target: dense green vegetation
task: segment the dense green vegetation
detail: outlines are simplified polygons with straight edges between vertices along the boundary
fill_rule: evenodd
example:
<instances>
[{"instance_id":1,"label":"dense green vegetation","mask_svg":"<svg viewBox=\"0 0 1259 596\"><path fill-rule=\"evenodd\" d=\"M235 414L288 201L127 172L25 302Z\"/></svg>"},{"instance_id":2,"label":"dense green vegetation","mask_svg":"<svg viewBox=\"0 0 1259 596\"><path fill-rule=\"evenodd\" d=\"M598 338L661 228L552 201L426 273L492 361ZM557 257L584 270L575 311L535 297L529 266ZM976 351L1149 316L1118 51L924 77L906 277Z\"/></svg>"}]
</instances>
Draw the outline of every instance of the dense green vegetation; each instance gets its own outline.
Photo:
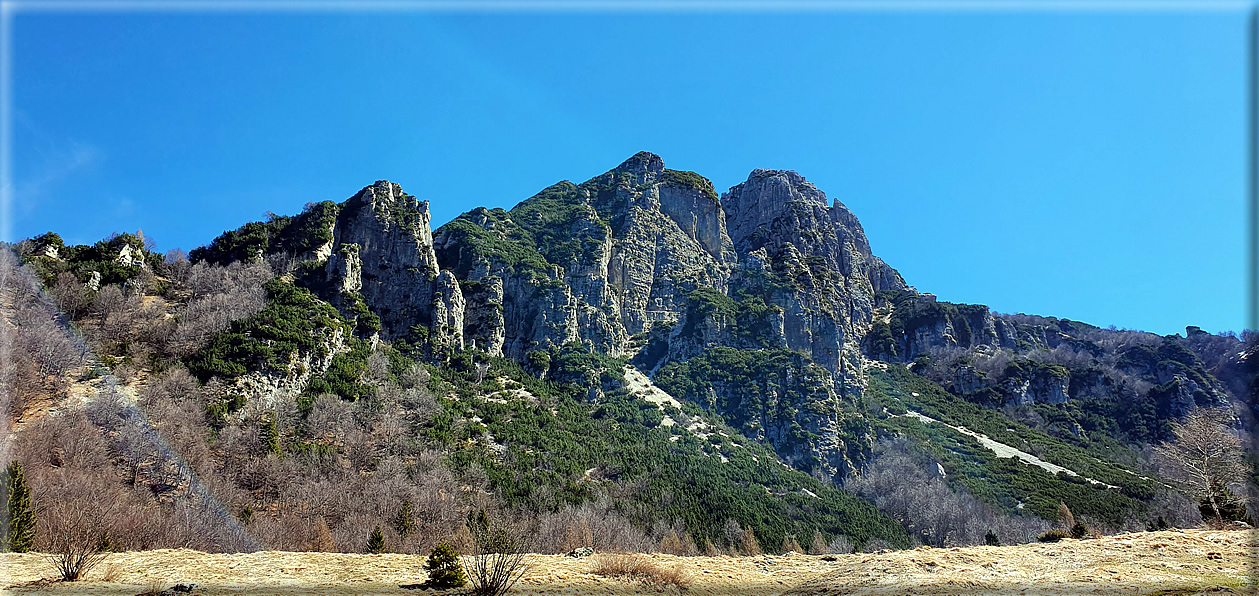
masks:
<instances>
[{"instance_id":1,"label":"dense green vegetation","mask_svg":"<svg viewBox=\"0 0 1259 596\"><path fill-rule=\"evenodd\" d=\"M151 271L161 272L165 265L162 255L147 250L143 236L131 234L116 234L90 245L66 245L58 234L50 232L31 239L33 256L27 259L41 275L46 286L54 285L57 275L64 272L72 273L82 282L86 282L93 271L101 274L100 285L124 284L143 270L138 267L116 261L124 248L129 246L135 255L143 261ZM56 250L57 259L42 256L43 251L49 248Z\"/></svg>"},{"instance_id":2,"label":"dense green vegetation","mask_svg":"<svg viewBox=\"0 0 1259 596\"><path fill-rule=\"evenodd\" d=\"M900 546L909 544L904 529L866 503L798 471L783 467L769 450L719 423L707 441L677 426L657 427L663 414L653 405L618 388L609 389L597 405L585 401L586 391L574 384L540 380L512 361L495 358L488 378L476 387L474 373L464 370L459 357L448 368L435 371L460 400L444 403L450 420L479 418L490 438L507 448L500 456L487 449L457 449L451 457L465 465L476 463L487 472L497 492L511 504L555 508L567 503L579 503L605 491L618 496L616 506L623 515L644 525L657 518L681 520L697 543L707 539L717 542L728 519L753 529L763 549L776 552L786 536L811 536L815 528L830 540L842 533L858 544L877 537ZM538 402L498 394L506 404L483 400L478 396L500 391L499 376L528 391ZM479 433L471 424L464 425L462 432L448 433L440 420L432 433L453 448Z\"/></svg>"},{"instance_id":3,"label":"dense green vegetation","mask_svg":"<svg viewBox=\"0 0 1259 596\"><path fill-rule=\"evenodd\" d=\"M233 231L226 231L206 246L195 249L188 255L193 262L203 261L224 265L236 261L249 261L277 252L299 255L313 250L333 239L332 226L340 209L339 205L331 201L307 204L301 215L293 216L280 216L272 214L266 222L251 222Z\"/></svg>"},{"instance_id":4,"label":"dense green vegetation","mask_svg":"<svg viewBox=\"0 0 1259 596\"><path fill-rule=\"evenodd\" d=\"M999 413L953 395L898 365L890 365L887 370L873 372L867 396L872 408L886 408L892 415L875 421L882 431L904 434L923 444L948 472L951 481L960 483L972 494L1009 512L1015 512L1020 501L1029 510L1047 519L1053 519L1059 503L1065 503L1074 511L1108 523L1116 523L1142 510L1142 502L1153 495L1152 483L1111 462L1098 458L1083 449L1009 419ZM1013 458L999 458L974 438L939 424L925 424L914 417L900 416L908 409L948 424L968 429L1078 473L1080 478L1064 474L1054 475ZM1089 483L1084 476L1119 488L1112 489Z\"/></svg>"},{"instance_id":5,"label":"dense green vegetation","mask_svg":"<svg viewBox=\"0 0 1259 596\"><path fill-rule=\"evenodd\" d=\"M473 266L482 259L503 266L510 272L524 273L540 279L548 279L549 267L545 258L538 252L536 243L531 234L510 218L505 210L480 208L460 216L439 229L439 233L451 237L455 240L436 247L439 262L454 271L458 277L465 278ZM478 223L483 217L485 223Z\"/></svg>"},{"instance_id":6,"label":"dense green vegetation","mask_svg":"<svg viewBox=\"0 0 1259 596\"><path fill-rule=\"evenodd\" d=\"M610 230L609 224L590 206L586 203L587 185L580 187L566 181L551 186L514 207L510 213L514 221L530 234L536 248L549 262L568 268L574 263L587 263L592 261Z\"/></svg>"},{"instance_id":7,"label":"dense green vegetation","mask_svg":"<svg viewBox=\"0 0 1259 596\"><path fill-rule=\"evenodd\" d=\"M718 202L719 198L711 182L704 177L694 172L665 169L663 175L665 182L693 188L699 191L714 202Z\"/></svg>"},{"instance_id":8,"label":"dense green vegetation","mask_svg":"<svg viewBox=\"0 0 1259 596\"><path fill-rule=\"evenodd\" d=\"M903 356L905 338L916 330L948 323L952 326L954 338L961 347L970 346L974 333L970 321L988 312L986 305L958 304L938 301L907 290L889 290L878 293L878 298L891 302L893 310L890 320L884 328L882 323L874 330L878 333L870 340L877 342L877 353L893 357Z\"/></svg>"},{"instance_id":9,"label":"dense green vegetation","mask_svg":"<svg viewBox=\"0 0 1259 596\"><path fill-rule=\"evenodd\" d=\"M831 393L833 383L830 373L801 354L784 348L766 349L739 349L718 346L684 362L669 362L656 373L655 382L673 396L702 404L712 409L747 436L762 436L767 430L766 426L780 426L789 429L774 443L776 448L810 453L820 437L801 423L839 416L847 459L859 465L870 456L872 432L854 400L861 398L858 394L848 401ZM810 470L819 463L812 454L798 465Z\"/></svg>"},{"instance_id":10,"label":"dense green vegetation","mask_svg":"<svg viewBox=\"0 0 1259 596\"><path fill-rule=\"evenodd\" d=\"M294 356L300 351L320 358L327 357L327 343L338 329L349 339L351 329L332 306L320 300L309 291L277 277L265 285L269 301L267 307L260 313L247 319L233 322L229 331L215 336L207 347L194 354L187 363L189 370L204 381L214 376L232 380L251 370L287 372Z\"/></svg>"}]
</instances>

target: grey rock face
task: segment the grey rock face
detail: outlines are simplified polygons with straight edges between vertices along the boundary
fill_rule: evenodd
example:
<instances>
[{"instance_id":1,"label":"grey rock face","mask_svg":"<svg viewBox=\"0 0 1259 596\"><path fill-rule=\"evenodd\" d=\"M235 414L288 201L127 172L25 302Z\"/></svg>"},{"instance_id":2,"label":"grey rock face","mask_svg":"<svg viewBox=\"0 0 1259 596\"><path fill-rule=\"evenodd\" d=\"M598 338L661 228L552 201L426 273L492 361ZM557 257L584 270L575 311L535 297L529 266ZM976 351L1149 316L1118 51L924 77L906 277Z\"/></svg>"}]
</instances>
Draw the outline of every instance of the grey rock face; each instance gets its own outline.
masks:
<instances>
[{"instance_id":1,"label":"grey rock face","mask_svg":"<svg viewBox=\"0 0 1259 596\"><path fill-rule=\"evenodd\" d=\"M658 156L641 152L611 171L582 184L560 183L508 211L476 209L432 234L428 206L385 180L363 189L340 208L329 243L312 251L313 258L325 258L324 279L344 313L358 294L380 318L382 339L406 337L414 325L426 329L431 351L444 354L465 347L523 360L530 351L575 343L615 357L631 353L631 336L650 331L665 343L656 364L688 359L716 345L746 349L785 348L807 354L818 366L806 386L817 403L766 415L758 431L781 451L783 459L838 478L853 469L868 440L844 439L845 398L857 394L863 381L860 342L871 327L876 291L906 288L901 276L872 254L857 218L841 203L828 204L825 194L793 171L758 170L720 199L709 182L693 173L668 170ZM744 320L740 329L724 314L696 310L691 295L699 289L738 300L749 294L765 301L753 321ZM797 439L801 428L819 439L804 443ZM603 388L591 382L591 399L597 400ZM711 386L714 395L735 389Z\"/></svg>"},{"instance_id":2,"label":"grey rock face","mask_svg":"<svg viewBox=\"0 0 1259 596\"><path fill-rule=\"evenodd\" d=\"M725 229L725 215L716 199L702 189L682 182L668 171L658 156L640 153L612 171L593 181L607 188L593 198L601 213L607 213L611 224L612 249L608 261L608 280L618 291L620 302L620 323L629 335L640 333L657 322L671 323L680 320L689 292L699 288L710 288L724 292L731 268L736 261L733 245Z\"/></svg>"},{"instance_id":3,"label":"grey rock face","mask_svg":"<svg viewBox=\"0 0 1259 596\"><path fill-rule=\"evenodd\" d=\"M1066 402L1069 398L1070 375L1058 376L1046 374L1038 374L1030 378L1014 377L1005 380L1004 387L1006 393L1014 404L1021 405L1034 403L1057 404Z\"/></svg>"},{"instance_id":4,"label":"grey rock face","mask_svg":"<svg viewBox=\"0 0 1259 596\"><path fill-rule=\"evenodd\" d=\"M673 324L681 318L689 292L701 287L724 290L729 271L736 259L731 241L724 231L724 215L711 189L696 186L697 176L689 177L664 169L662 160L652 154L639 154L610 172L581 185L557 184L508 212L479 209L460 217L461 221L438 230L436 241L445 268L463 270L475 291L469 291L465 335L488 350L519 359L528 352L577 341L596 351L619 357L627 352L630 336L647 330L653 323ZM472 246L477 242L515 246L524 251L533 251L548 264L542 269ZM550 235L555 243L574 242L566 251L535 239L532 245L520 238Z\"/></svg>"},{"instance_id":5,"label":"grey rock face","mask_svg":"<svg viewBox=\"0 0 1259 596\"><path fill-rule=\"evenodd\" d=\"M865 233L851 212L840 201L828 206L826 195L794 171L755 170L746 181L732 188L722 198L730 234L737 252L744 256L743 274L732 281L732 285L770 294L772 302L784 309L784 342L787 347L810 354L815 361L847 378L862 367L859 343L873 323L874 294L881 289L905 289L901 276L872 254Z\"/></svg>"},{"instance_id":6,"label":"grey rock face","mask_svg":"<svg viewBox=\"0 0 1259 596\"><path fill-rule=\"evenodd\" d=\"M344 204L336 220L331 246L318 248L317 253L329 253L324 270L327 282L343 294L359 292L369 308L380 317L383 338L405 337L413 325L430 327L434 343L448 347L462 347L464 299L453 276L441 277L434 251L428 204L404 193L398 185L385 181L379 181L358 193Z\"/></svg>"}]
</instances>

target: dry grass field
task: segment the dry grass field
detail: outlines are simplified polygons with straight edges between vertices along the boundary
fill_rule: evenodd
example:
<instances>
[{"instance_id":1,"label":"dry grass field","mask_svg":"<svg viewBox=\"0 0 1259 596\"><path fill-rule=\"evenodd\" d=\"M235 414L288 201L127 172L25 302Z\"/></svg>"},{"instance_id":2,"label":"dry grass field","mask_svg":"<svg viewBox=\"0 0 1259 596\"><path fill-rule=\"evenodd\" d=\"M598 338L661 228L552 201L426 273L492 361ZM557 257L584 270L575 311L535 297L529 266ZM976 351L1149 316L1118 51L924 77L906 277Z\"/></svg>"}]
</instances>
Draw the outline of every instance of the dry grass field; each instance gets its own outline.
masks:
<instances>
[{"instance_id":1,"label":"dry grass field","mask_svg":"<svg viewBox=\"0 0 1259 596\"><path fill-rule=\"evenodd\" d=\"M596 574L601 559L538 555L527 558L528 571L512 594L645 594L676 593L701 595L946 594L1138 594L1255 593L1256 540L1250 531L1187 530L1128 534L1047 544L943 549L923 548L905 551L827 556L683 557L639 554L653 567L682 578L686 588L649 581L641 576ZM424 581L421 556L283 552L260 552L245 554L211 554L185 550L159 550L113 554L85 580L73 583L52 582L53 567L39 554L0 554L4 594L88 594L134 596L148 590L169 588L177 583L195 582L204 595L435 594L399 587Z\"/></svg>"}]
</instances>

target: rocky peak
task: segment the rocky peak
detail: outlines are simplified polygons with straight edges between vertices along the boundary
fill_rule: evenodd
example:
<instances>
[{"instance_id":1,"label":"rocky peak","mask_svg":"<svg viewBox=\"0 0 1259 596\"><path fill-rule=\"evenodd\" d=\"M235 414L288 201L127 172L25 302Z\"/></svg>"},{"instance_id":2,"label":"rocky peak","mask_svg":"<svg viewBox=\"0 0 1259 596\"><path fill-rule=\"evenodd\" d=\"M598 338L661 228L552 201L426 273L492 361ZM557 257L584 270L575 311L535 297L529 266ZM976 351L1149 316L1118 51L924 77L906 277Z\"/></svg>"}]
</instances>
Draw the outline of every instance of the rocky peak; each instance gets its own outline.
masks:
<instances>
[{"instance_id":1,"label":"rocky peak","mask_svg":"<svg viewBox=\"0 0 1259 596\"><path fill-rule=\"evenodd\" d=\"M728 232L740 253L750 252L776 240L787 240L769 234L771 226L787 224L792 229L831 217L826 213L827 203L825 194L794 171L758 169L752 172L746 181L735 186L722 196L721 202L725 213ZM780 222L785 218L792 222Z\"/></svg>"},{"instance_id":2,"label":"rocky peak","mask_svg":"<svg viewBox=\"0 0 1259 596\"><path fill-rule=\"evenodd\" d=\"M336 244L358 244L365 257L370 253L380 261L372 264L418 269L435 275L438 270L430 224L431 219L429 204L403 192L398 184L383 180L366 187L346 202L334 232Z\"/></svg>"},{"instance_id":3,"label":"rocky peak","mask_svg":"<svg viewBox=\"0 0 1259 596\"><path fill-rule=\"evenodd\" d=\"M456 296L459 286L440 276L433 243L428 202L404 193L399 185L383 180L365 188L345 202L334 225L332 246L324 269L327 284L339 291L330 300L344 311L351 310L355 295L360 294L368 307L380 317L382 333L387 337L405 336L414 324L434 327L434 342L456 346L462 343L462 323L453 326L450 321L462 318L462 296Z\"/></svg>"},{"instance_id":4,"label":"rocky peak","mask_svg":"<svg viewBox=\"0 0 1259 596\"><path fill-rule=\"evenodd\" d=\"M637 184L644 184L656 178L664 172L664 163L662 158L650 152L642 151L631 157L615 168L612 172L617 173L628 173L634 176Z\"/></svg>"}]
</instances>

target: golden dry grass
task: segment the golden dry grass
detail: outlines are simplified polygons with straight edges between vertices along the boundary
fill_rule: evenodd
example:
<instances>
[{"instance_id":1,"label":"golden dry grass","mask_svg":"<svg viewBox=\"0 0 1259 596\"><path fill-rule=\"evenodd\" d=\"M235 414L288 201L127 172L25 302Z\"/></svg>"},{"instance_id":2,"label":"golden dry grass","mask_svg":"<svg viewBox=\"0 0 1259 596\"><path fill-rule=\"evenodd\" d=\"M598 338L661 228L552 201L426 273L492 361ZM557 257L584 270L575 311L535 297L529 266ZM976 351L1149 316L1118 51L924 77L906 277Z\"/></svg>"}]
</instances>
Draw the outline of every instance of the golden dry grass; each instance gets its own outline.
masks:
<instances>
[{"instance_id":1,"label":"golden dry grass","mask_svg":"<svg viewBox=\"0 0 1259 596\"><path fill-rule=\"evenodd\" d=\"M665 571L676 570L690 578L688 589L668 588L664 592L712 596L876 594L1191 594L1218 586L1216 593L1252 593L1254 589L1255 541L1249 531L1188 530L1129 534L1086 540L1065 539L1060 543L950 549L921 549L874 554L822 556L684 557L658 554L633 556ZM434 594L400 589L400 585L422 583L424 557L398 554L367 555L327 553L264 552L240 554L208 554L183 549L117 553L84 581L71 584L42 581L55 573L40 554L0 554L0 585L11 594L95 594L103 596L134 596L158 583L168 588L179 582L197 582L205 595ZM655 584L596 573L603 560L596 558L576 559L555 555L532 555L526 559L530 569L511 594L659 594L662 590ZM103 580L109 564L116 564L111 583Z\"/></svg>"},{"instance_id":2,"label":"golden dry grass","mask_svg":"<svg viewBox=\"0 0 1259 596\"><path fill-rule=\"evenodd\" d=\"M593 556L591 572L596 575L638 582L662 590L672 588L687 590L691 584L691 577L684 569L681 563L666 567L641 554L606 553Z\"/></svg>"}]
</instances>

